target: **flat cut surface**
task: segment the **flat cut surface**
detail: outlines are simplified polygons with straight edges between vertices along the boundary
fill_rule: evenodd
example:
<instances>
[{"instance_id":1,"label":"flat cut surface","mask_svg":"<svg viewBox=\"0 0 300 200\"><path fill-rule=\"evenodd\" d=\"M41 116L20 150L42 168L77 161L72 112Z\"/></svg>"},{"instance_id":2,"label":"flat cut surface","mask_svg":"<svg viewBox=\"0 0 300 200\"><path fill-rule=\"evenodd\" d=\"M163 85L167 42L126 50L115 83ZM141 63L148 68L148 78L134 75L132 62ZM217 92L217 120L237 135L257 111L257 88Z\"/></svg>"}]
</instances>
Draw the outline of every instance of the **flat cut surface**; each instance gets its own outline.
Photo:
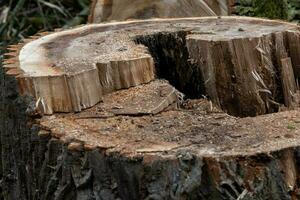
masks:
<instances>
[{"instance_id":1,"label":"flat cut surface","mask_svg":"<svg viewBox=\"0 0 300 200\"><path fill-rule=\"evenodd\" d=\"M246 53L250 58L238 56L237 61L227 64L237 68L238 77L244 75L240 69L244 67L248 70L255 68L262 68L265 64L260 64L262 53L261 49L255 50L246 46L240 40L244 39L256 47L266 38L271 38L274 33L280 33L298 38L299 32L299 27L293 24L279 21L242 17L207 17L201 18L157 19L151 20L119 22L104 24L87 25L80 27L43 36L43 35L17 47L15 52L16 56L11 59L6 60L5 67L9 69L8 74L16 76L22 89L22 93L31 95L41 102L39 107L43 114L51 114L59 112L78 112L84 109L89 108L101 101L102 97L114 91L132 87L152 81L158 76L170 80L169 78L160 74L160 68L164 61L167 68L176 67L177 71L168 70L168 76L186 74L186 77L173 77L172 79L182 83L173 86L182 85L177 89L193 90L194 95L198 97L202 94L199 71L201 67L205 85L213 85L215 80L213 71L210 67L204 66L212 60L211 52L217 52L211 49L216 48L223 42L228 42L228 50L224 50L224 60L233 57L239 52L243 54L239 47L253 53ZM297 55L291 58L293 66L298 66ZM290 48L291 55L298 54L298 48ZM214 102L218 101L217 95L208 94ZM259 108L255 113L264 114L264 109ZM251 93L257 93L258 89L253 87ZM208 73L204 73L204 68L210 69ZM253 79L247 72L248 80ZM191 87L187 84L194 84L198 86ZM239 63L247 62L250 66ZM210 92L215 89L205 88ZM160 45L166 45L166 47L159 48ZM257 87L257 83L253 83L254 87ZM194 65L198 64L198 70ZM190 81L196 83L185 83Z\"/></svg>"},{"instance_id":2,"label":"flat cut surface","mask_svg":"<svg viewBox=\"0 0 300 200\"><path fill-rule=\"evenodd\" d=\"M81 118L97 118L98 115L105 117L105 116L122 115L130 115L134 116L156 114L164 110L171 105L177 104L178 100L178 96L179 92L172 86L166 81L162 80L156 80L149 83L130 88L126 90L121 90L104 96L103 101L99 105L94 108L88 109L93 112L92 116L89 112L84 112L81 114L79 114Z\"/></svg>"},{"instance_id":3,"label":"flat cut surface","mask_svg":"<svg viewBox=\"0 0 300 200\"><path fill-rule=\"evenodd\" d=\"M19 56L20 68L24 71L25 75L32 76L45 76L63 74L74 74L96 68L95 63L105 63L115 60L121 60L134 59L151 56L144 46L135 44L133 40L138 36L143 35L148 35L163 31L166 32L174 32L183 31L187 32L189 37L205 40L227 40L236 38L253 37L258 37L275 32L286 31L295 31L299 28L291 24L265 20L242 17L237 17L233 18L229 17L208 17L206 18L168 19L161 19L141 21L123 22L93 25L89 25L74 29L60 32L48 35L33 41L23 47Z\"/></svg>"},{"instance_id":4,"label":"flat cut surface","mask_svg":"<svg viewBox=\"0 0 300 200\"><path fill-rule=\"evenodd\" d=\"M176 151L188 149L193 151L200 156L216 156L249 155L256 154L260 152L269 152L299 145L300 141L299 122L300 113L298 110L266 115L253 118L236 118L218 110L208 100L197 100L188 102L180 109L167 110L170 104L174 103L174 98L169 98L172 90L153 90L153 93L147 93L152 86L146 84L104 97L104 102L95 105L96 100L89 104L90 109L74 114L56 114L42 118L41 123L44 128L51 131L52 135L68 143L77 142L90 147L107 149L112 152L119 152L131 155L156 152L169 155L176 155ZM232 41L245 38L254 47L259 47L260 37L271 38L277 32L287 33L299 32L299 27L295 25L278 21L241 17L208 17L206 18L172 19L164 19L124 22L95 25L89 25L49 35L36 40L24 46L19 54L20 66L26 73L30 73L31 67L38 66L43 64L60 73L70 75L79 73L83 70L88 70L112 61L121 61L141 59L146 57L152 58L148 49L144 46L134 42L138 38L162 33L184 33L184 38L176 37L178 41L186 39L191 43L195 40L208 43L212 41ZM266 52L260 54L261 48L251 54L259 57L258 62ZM144 96L139 96L136 101L133 95L139 94L138 90L146 92ZM248 78L257 84L254 75L254 79L249 72ZM249 61L249 68L258 66ZM195 48L195 58L199 57L199 52ZM37 53L32 58L28 55L32 52ZM204 82L209 82L210 74L209 73ZM237 50L232 53L242 53L248 51L240 51ZM233 43L231 47L235 50L237 44ZM172 48L167 54L174 53ZM201 58L198 63L203 64ZM35 76L43 72L36 72ZM138 105L145 105L140 109ZM252 52L254 48L247 49ZM226 94L230 91L224 90ZM29 71L25 71L28 66ZM80 96L85 96L83 92Z\"/></svg>"},{"instance_id":5,"label":"flat cut surface","mask_svg":"<svg viewBox=\"0 0 300 200\"><path fill-rule=\"evenodd\" d=\"M52 131L53 136L61 139L67 143L74 142L78 142L82 143L86 146L107 149L107 152L119 152L133 156L135 155L157 153L167 156L173 156L179 151L187 150L191 151L200 156L219 157L217 156L253 155L261 153L266 153L300 145L300 111L298 110L260 116L253 118L238 118L230 116L215 108L206 100L191 100L184 103L184 108L171 110L155 115L146 115L137 117L129 116L108 115L101 111L102 103L89 110L73 115L55 115L43 118L42 125L48 128Z\"/></svg>"},{"instance_id":6,"label":"flat cut surface","mask_svg":"<svg viewBox=\"0 0 300 200\"><path fill-rule=\"evenodd\" d=\"M156 114L162 111L170 105L175 103L176 105L178 99L177 95L178 91L173 87L165 81L156 80L148 84L134 87L127 90L123 90L119 91L109 94L104 97L102 106L103 110L106 110L114 114L121 115L137 115L152 114Z\"/></svg>"}]
</instances>

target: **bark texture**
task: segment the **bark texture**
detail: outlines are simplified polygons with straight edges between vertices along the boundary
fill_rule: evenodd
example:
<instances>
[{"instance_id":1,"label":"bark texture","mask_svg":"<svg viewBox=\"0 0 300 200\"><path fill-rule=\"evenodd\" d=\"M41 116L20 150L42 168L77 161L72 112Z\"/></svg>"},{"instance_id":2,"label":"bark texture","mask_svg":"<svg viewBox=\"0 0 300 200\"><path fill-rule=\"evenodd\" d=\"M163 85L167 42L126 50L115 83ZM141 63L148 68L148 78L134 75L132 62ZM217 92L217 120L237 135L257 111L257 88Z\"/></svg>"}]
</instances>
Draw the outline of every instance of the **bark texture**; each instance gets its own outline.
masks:
<instances>
[{"instance_id":1,"label":"bark texture","mask_svg":"<svg viewBox=\"0 0 300 200\"><path fill-rule=\"evenodd\" d=\"M0 121L1 165L1 188L4 199L24 199L53 200L66 199L109 200L122 199L135 200L144 199L149 200L172 199L176 200L193 199L279 199L299 199L300 133L300 112L298 108L296 80L299 76L297 67L299 46L293 42L295 38L299 40L299 27L288 23L258 19L225 17L221 18L178 19L174 20L151 20L143 22L128 22L86 26L55 34L38 39L21 48L26 56L26 48L45 53L46 65L38 65L44 62L31 58L22 66L22 62L18 62L22 51L17 51L18 55L6 60L6 74L1 67L0 79L1 99ZM98 80L108 80L111 76L122 77L109 69L123 72L124 76L113 82L113 88L122 83L131 88L123 90L113 91L107 82L102 82L108 92L98 104L76 113L55 113L44 117L37 112L38 96L24 92L23 77L11 70L20 68L22 73L34 65L59 70L66 69L66 76L82 67L95 70ZM135 66L147 67L149 62L140 63L145 57L153 61L157 78L165 78L180 91L196 97L206 95L211 99L183 100L182 95L166 81L156 80L133 87L129 84L135 77L129 72L136 72ZM223 111L240 116L254 116L280 110L276 106L295 110L254 117L242 118L231 116ZM149 76L146 72L140 77Z\"/></svg>"},{"instance_id":2,"label":"bark texture","mask_svg":"<svg viewBox=\"0 0 300 200\"><path fill-rule=\"evenodd\" d=\"M40 199L63 199L94 200L103 199L107 200L124 199L222 199L271 199L278 200L299 198L298 188L299 148L289 148L270 153L263 153L251 156L212 157L208 156L201 157L193 152L186 151L177 151L175 155L162 153L154 153L132 157L115 153L109 153L102 149L95 149L91 151L79 151L69 150L68 147L46 133L37 135L37 126L35 125L29 130L24 123L25 114L19 111L15 115L13 110L9 112L14 118L1 128L2 181L1 188L5 199ZM24 118L20 119L22 114Z\"/></svg>"}]
</instances>

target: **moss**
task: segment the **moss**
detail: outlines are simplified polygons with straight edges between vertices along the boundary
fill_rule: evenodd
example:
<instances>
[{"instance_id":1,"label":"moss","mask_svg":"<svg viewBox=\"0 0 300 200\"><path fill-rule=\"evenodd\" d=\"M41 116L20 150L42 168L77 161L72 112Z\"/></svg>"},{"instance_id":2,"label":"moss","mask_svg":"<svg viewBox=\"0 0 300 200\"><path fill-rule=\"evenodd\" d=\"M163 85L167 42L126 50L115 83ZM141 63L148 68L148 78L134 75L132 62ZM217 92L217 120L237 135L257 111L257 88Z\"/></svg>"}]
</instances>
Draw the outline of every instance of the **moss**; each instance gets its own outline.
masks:
<instances>
[{"instance_id":1,"label":"moss","mask_svg":"<svg viewBox=\"0 0 300 200\"><path fill-rule=\"evenodd\" d=\"M295 130L296 128L296 127L294 123L290 123L287 125L287 129L291 130Z\"/></svg>"},{"instance_id":2,"label":"moss","mask_svg":"<svg viewBox=\"0 0 300 200\"><path fill-rule=\"evenodd\" d=\"M264 17L272 19L283 19L287 20L289 16L288 8L288 4L287 0L255 0L253 1L254 7L254 15L260 17Z\"/></svg>"}]
</instances>

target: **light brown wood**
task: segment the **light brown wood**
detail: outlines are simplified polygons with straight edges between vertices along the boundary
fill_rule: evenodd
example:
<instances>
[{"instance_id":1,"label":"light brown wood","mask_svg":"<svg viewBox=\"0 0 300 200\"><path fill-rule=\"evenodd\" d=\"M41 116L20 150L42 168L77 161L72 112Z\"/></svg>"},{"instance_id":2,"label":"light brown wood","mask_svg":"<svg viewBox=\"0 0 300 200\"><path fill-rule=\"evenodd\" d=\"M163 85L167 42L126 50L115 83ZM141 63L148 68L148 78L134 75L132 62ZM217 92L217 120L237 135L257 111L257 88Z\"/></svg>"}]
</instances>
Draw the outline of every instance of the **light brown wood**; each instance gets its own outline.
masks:
<instances>
[{"instance_id":1,"label":"light brown wood","mask_svg":"<svg viewBox=\"0 0 300 200\"><path fill-rule=\"evenodd\" d=\"M177 199L259 199L263 196L273 199L298 199L300 128L300 112L299 107L292 111L275 113L260 116L241 118L236 116L249 116L277 111L274 105L284 105L284 94L295 86L292 71L294 58L291 54L297 46L290 45L287 32L299 33L299 26L282 22L240 17L166 19L92 25L52 34L31 41L16 49L17 55L6 61L7 69L21 69L20 74L11 72L19 82L20 88L16 87L13 78L4 78L0 86L2 93L0 114L1 118L2 169L4 177L9 177L9 181L3 181L3 193L7 199L52 199ZM35 107L47 110L74 110L73 105L81 105L99 97L103 100L89 108L77 113L55 113L50 116L40 116ZM203 99L184 100L170 84L162 80L154 80L147 83L140 83L148 79L150 62L154 62L156 79L165 78L183 92ZM33 95L36 99L18 95L18 91ZM64 91L75 91L68 97ZM125 90L117 90L123 87L129 87ZM179 108L172 108L178 102ZM29 187L24 187L29 183L34 183ZM71 101L72 105L65 103Z\"/></svg>"},{"instance_id":2,"label":"light brown wood","mask_svg":"<svg viewBox=\"0 0 300 200\"><path fill-rule=\"evenodd\" d=\"M296 84L293 70L292 65L291 58L283 58L285 59L281 59L281 67L282 65L281 73L283 89L283 92L285 104L288 108L296 108L298 105L299 107L299 96L297 93L297 88Z\"/></svg>"},{"instance_id":3,"label":"light brown wood","mask_svg":"<svg viewBox=\"0 0 300 200\"><path fill-rule=\"evenodd\" d=\"M94 114L88 114L88 113L80 115L76 118L84 119L85 118L105 118L115 116L135 116L154 115L159 113L165 110L171 105L173 109L177 107L178 99L178 91L173 87L166 81L162 80L156 80L149 83L130 88L125 90L118 91L105 95L102 102L97 109L91 108L89 113L94 113L95 110L100 110L107 114L98 116Z\"/></svg>"},{"instance_id":4,"label":"light brown wood","mask_svg":"<svg viewBox=\"0 0 300 200\"><path fill-rule=\"evenodd\" d=\"M9 59L5 61L5 67L8 75L18 76L21 90L24 94L33 95L39 102L39 108L43 114L51 114L54 112L77 112L94 105L102 99L102 96L113 91L130 87L149 82L154 79L154 64L150 55L146 54L138 47L130 50L125 59L121 59L122 55L116 55L109 58L109 53L105 55L98 54L101 58L90 58L94 51L86 46L86 54L81 54L80 50L73 54L73 50L70 46L70 56L64 54L64 49L57 48L52 55L53 59L47 57L47 52L51 51L51 40L63 35L57 33L35 40L26 40L25 44L21 44L17 47L11 48L12 53L7 54L8 58L15 54L18 54L18 60ZM67 31L66 35L72 34L72 31Z\"/></svg>"},{"instance_id":5,"label":"light brown wood","mask_svg":"<svg viewBox=\"0 0 300 200\"><path fill-rule=\"evenodd\" d=\"M283 90L284 103L288 108L293 109L299 106L299 96L297 90L296 82L296 78L294 73L294 69L296 73L297 72L297 68L293 69L292 59L289 56L288 50L290 51L290 55L294 57L294 63L297 62L297 57L295 61L295 56L294 54L297 49L297 45L293 45L292 43L287 43L286 45L286 40L289 40L289 37L295 38L295 35L290 34L292 33L286 33L288 34L278 32L274 34L276 55L280 73ZM290 47L289 49L286 47Z\"/></svg>"},{"instance_id":6,"label":"light brown wood","mask_svg":"<svg viewBox=\"0 0 300 200\"><path fill-rule=\"evenodd\" d=\"M189 48L195 53L192 57L198 57L195 55L199 54L198 61L203 63L202 72L208 96L219 106L226 109L227 112L237 115L242 112L244 116L250 115L255 116L261 114L272 112L278 110L278 94L281 90L281 85L277 82L278 76L276 71L281 71L280 78L282 82L285 104L287 107L294 108L298 104L296 98L293 100L292 96L296 94L295 81L295 77L291 68L292 64L287 62L292 59L285 60L288 56L288 46L283 45L287 35L281 32L274 33L260 37L241 38L230 40L216 40L212 41L207 39L203 40L196 36L192 36L188 39L192 41ZM237 27L241 32L246 31ZM235 104L239 101L239 105Z\"/></svg>"},{"instance_id":7,"label":"light brown wood","mask_svg":"<svg viewBox=\"0 0 300 200\"><path fill-rule=\"evenodd\" d=\"M113 0L115 1L109 0L93 0L90 11L89 22L92 23L98 23L106 21L121 21L131 19L165 18L188 17L210 16L223 15L228 15L228 7L227 0Z\"/></svg>"},{"instance_id":8,"label":"light brown wood","mask_svg":"<svg viewBox=\"0 0 300 200\"><path fill-rule=\"evenodd\" d=\"M290 52L290 56L292 60L294 72L295 72L296 79L297 83L299 81L300 73L300 48L298 45L300 41L300 33L291 31L287 31L287 39Z\"/></svg>"},{"instance_id":9,"label":"light brown wood","mask_svg":"<svg viewBox=\"0 0 300 200\"><path fill-rule=\"evenodd\" d=\"M281 61L286 58L291 58L292 63L297 59L292 52L296 52L299 44L285 43L292 37L299 34L299 29L297 25L276 21L243 17L208 17L204 18L162 19L139 21L135 21L90 25L46 35L34 40L30 40L16 48L17 57L7 54L11 58L5 61L8 68L8 74L17 76L23 93L33 95L39 103L40 110L47 115L56 112L77 112L97 104L105 95L118 90L150 82L155 79L155 75L160 78L166 78L183 92L189 92L198 98L205 94L215 104L230 114L238 116L253 116L278 111L278 105L284 103L280 100L288 86L294 92L292 80L287 80L285 76L292 76L290 69L291 65ZM287 74L277 73L286 69ZM290 103L286 99L285 103L288 107ZM282 82L284 88L277 81Z\"/></svg>"}]
</instances>

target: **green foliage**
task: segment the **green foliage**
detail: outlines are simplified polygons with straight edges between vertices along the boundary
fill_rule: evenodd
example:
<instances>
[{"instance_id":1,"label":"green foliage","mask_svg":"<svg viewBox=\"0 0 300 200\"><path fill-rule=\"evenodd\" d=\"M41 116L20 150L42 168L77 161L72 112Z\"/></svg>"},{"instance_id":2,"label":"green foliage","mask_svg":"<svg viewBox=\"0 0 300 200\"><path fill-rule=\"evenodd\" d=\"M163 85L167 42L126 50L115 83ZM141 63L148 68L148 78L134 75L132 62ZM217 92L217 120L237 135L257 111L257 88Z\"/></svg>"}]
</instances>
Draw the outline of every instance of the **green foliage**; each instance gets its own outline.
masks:
<instances>
[{"instance_id":1,"label":"green foliage","mask_svg":"<svg viewBox=\"0 0 300 200\"><path fill-rule=\"evenodd\" d=\"M272 19L283 19L287 20L288 18L288 5L287 0L255 0L253 1L254 7L254 12L255 16L262 17L264 17Z\"/></svg>"},{"instance_id":2,"label":"green foliage","mask_svg":"<svg viewBox=\"0 0 300 200\"><path fill-rule=\"evenodd\" d=\"M4 2L0 1L0 48L1 46L0 52L3 52L4 47L9 44L15 43L19 40L34 34L39 31L43 31L52 30L58 27L68 27L78 25L86 22L88 11L89 0L19 0L4 0Z\"/></svg>"},{"instance_id":3,"label":"green foliage","mask_svg":"<svg viewBox=\"0 0 300 200\"><path fill-rule=\"evenodd\" d=\"M289 0L289 20L292 21L299 22L300 18L300 1L298 0Z\"/></svg>"},{"instance_id":4,"label":"green foliage","mask_svg":"<svg viewBox=\"0 0 300 200\"><path fill-rule=\"evenodd\" d=\"M240 15L251 16L255 16L268 18L275 19L281 19L295 22L299 22L300 20L300 1L298 0L237 0L237 5L235 8L236 10L236 14Z\"/></svg>"},{"instance_id":5,"label":"green foliage","mask_svg":"<svg viewBox=\"0 0 300 200\"><path fill-rule=\"evenodd\" d=\"M41 31L53 30L54 28L61 27L68 27L75 26L79 24L86 23L88 12L88 6L91 0L0 0L0 55L6 45L15 43L20 40ZM237 0L236 12L240 15L264 17L274 19L286 19L292 21L300 21L300 0Z\"/></svg>"},{"instance_id":6,"label":"green foliage","mask_svg":"<svg viewBox=\"0 0 300 200\"><path fill-rule=\"evenodd\" d=\"M247 16L254 16L254 11L253 0L239 0L238 2L237 0L236 12L238 15Z\"/></svg>"},{"instance_id":7,"label":"green foliage","mask_svg":"<svg viewBox=\"0 0 300 200\"><path fill-rule=\"evenodd\" d=\"M296 128L296 127L294 123L290 123L287 125L287 129L291 130L295 130Z\"/></svg>"}]
</instances>

